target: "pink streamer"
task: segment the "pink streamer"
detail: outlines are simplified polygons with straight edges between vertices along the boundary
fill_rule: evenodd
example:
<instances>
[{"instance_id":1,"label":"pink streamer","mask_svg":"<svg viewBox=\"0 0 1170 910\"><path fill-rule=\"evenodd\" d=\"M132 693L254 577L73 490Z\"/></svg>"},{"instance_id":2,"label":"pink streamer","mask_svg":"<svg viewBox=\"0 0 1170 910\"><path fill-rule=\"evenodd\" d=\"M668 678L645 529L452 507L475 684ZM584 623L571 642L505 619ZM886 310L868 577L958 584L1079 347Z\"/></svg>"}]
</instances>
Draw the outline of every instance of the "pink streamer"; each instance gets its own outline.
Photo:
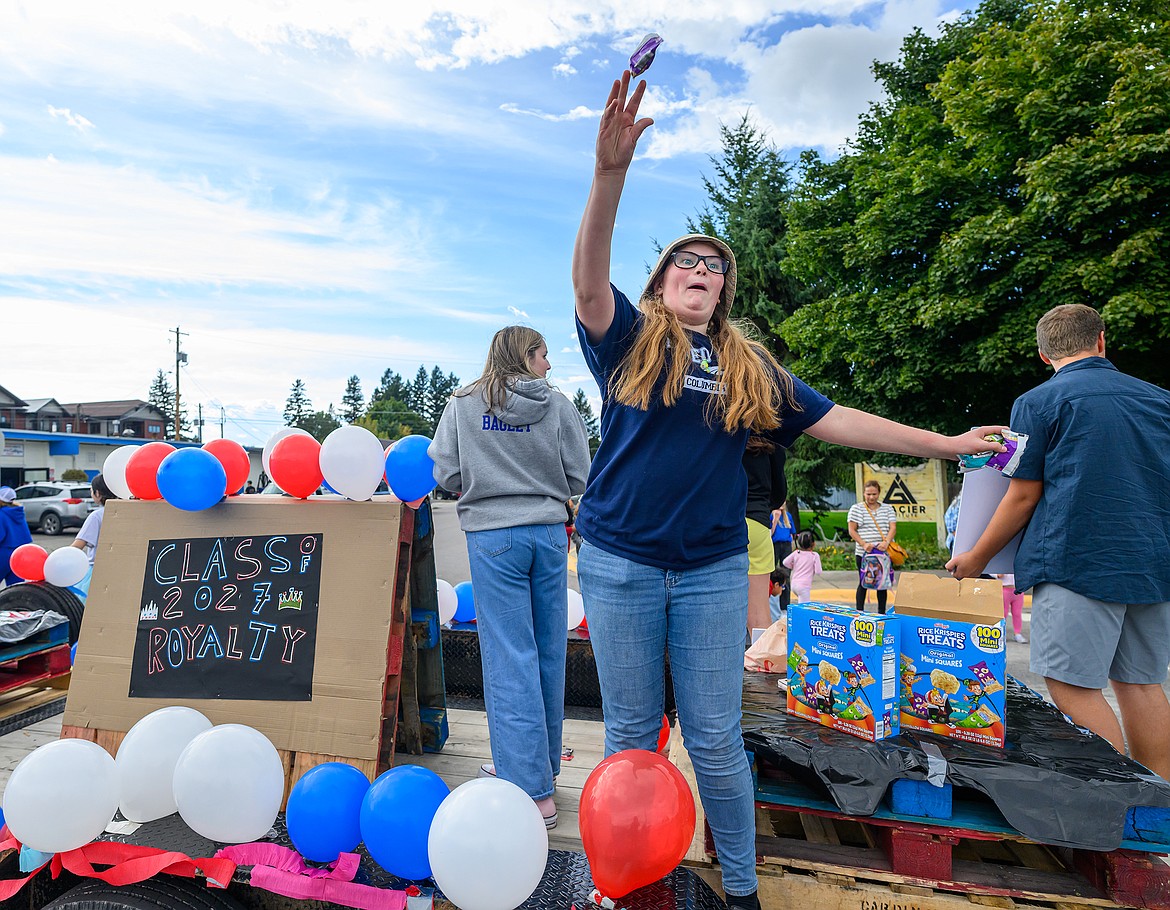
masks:
<instances>
[{"instance_id":1,"label":"pink streamer","mask_svg":"<svg viewBox=\"0 0 1170 910\"><path fill-rule=\"evenodd\" d=\"M357 884L352 881L359 868L359 857L353 853L342 853L336 861L325 868L309 867L297 851L271 843L251 843L224 847L215 856L231 859L238 865L252 866L251 885L294 899L322 900L362 910L405 910L406 892Z\"/></svg>"}]
</instances>

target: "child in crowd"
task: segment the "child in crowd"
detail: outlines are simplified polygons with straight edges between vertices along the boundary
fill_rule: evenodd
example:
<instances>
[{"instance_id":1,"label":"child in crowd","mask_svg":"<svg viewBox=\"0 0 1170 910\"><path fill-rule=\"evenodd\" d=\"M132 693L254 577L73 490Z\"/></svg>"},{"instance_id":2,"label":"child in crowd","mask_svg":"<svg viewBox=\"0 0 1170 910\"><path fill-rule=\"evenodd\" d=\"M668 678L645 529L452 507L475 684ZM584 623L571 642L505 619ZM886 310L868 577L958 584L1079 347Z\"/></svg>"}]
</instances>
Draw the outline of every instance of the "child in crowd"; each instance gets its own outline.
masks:
<instances>
[{"instance_id":1,"label":"child in crowd","mask_svg":"<svg viewBox=\"0 0 1170 910\"><path fill-rule=\"evenodd\" d=\"M770 590L769 607L771 621L774 623L780 619L786 607L786 599L784 595L787 589L788 580L786 571L779 566L770 574Z\"/></svg>"},{"instance_id":2,"label":"child in crowd","mask_svg":"<svg viewBox=\"0 0 1170 910\"><path fill-rule=\"evenodd\" d=\"M1022 616L1024 599L1023 594L1015 589L1015 574L1001 574L996 576L1001 580L1005 620L1011 617L1014 639L1017 643L1025 643L1026 639L1022 632Z\"/></svg>"},{"instance_id":3,"label":"child in crowd","mask_svg":"<svg viewBox=\"0 0 1170 910\"><path fill-rule=\"evenodd\" d=\"M805 603L811 601L811 585L813 577L823 572L820 557L815 550L815 540L812 532L806 530L798 533L796 537L797 548L784 559L784 566L790 570L790 584L796 603Z\"/></svg>"}]
</instances>

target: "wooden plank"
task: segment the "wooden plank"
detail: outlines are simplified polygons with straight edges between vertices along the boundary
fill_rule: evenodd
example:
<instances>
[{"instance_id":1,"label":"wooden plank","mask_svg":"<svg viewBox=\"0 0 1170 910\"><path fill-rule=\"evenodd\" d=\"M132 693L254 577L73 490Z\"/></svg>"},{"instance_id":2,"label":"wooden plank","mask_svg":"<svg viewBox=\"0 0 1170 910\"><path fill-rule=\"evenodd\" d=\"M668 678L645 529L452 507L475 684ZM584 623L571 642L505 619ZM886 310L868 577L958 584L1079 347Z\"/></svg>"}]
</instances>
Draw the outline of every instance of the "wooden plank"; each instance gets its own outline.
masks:
<instances>
[{"instance_id":1,"label":"wooden plank","mask_svg":"<svg viewBox=\"0 0 1170 910\"><path fill-rule=\"evenodd\" d=\"M835 884L811 874L794 873L790 870L785 874L778 876L770 866L759 870L759 897L763 910L788 910L792 908L814 908L818 910L971 910L971 903L965 895L948 893L924 886L913 892L907 890L895 891L887 884L859 879L850 885ZM1103 907L1118 910L1118 904L1104 899L1082 903L1078 910L1098 910ZM712 887L717 887L718 871L715 867L710 878L700 869L695 869ZM1050 898L1038 897L1042 905L1053 906Z\"/></svg>"},{"instance_id":2,"label":"wooden plank","mask_svg":"<svg viewBox=\"0 0 1170 910\"><path fill-rule=\"evenodd\" d=\"M116 757L118 749L127 733L121 731L99 730L95 730L95 742L104 748L112 756Z\"/></svg>"},{"instance_id":3,"label":"wooden plank","mask_svg":"<svg viewBox=\"0 0 1170 910\"><path fill-rule=\"evenodd\" d=\"M999 908L1003 910L1012 910L1017 906L1015 901L1012 898L999 896L974 894L968 894L967 897L970 902L978 905Z\"/></svg>"},{"instance_id":4,"label":"wooden plank","mask_svg":"<svg viewBox=\"0 0 1170 910\"><path fill-rule=\"evenodd\" d=\"M800 814L800 821L804 829L807 840L811 843L840 845L841 842L831 821L822 817L808 814Z\"/></svg>"},{"instance_id":5,"label":"wooden plank","mask_svg":"<svg viewBox=\"0 0 1170 910\"><path fill-rule=\"evenodd\" d=\"M97 731L93 728L83 727L71 725L62 725L61 738L76 738L96 742Z\"/></svg>"}]
</instances>

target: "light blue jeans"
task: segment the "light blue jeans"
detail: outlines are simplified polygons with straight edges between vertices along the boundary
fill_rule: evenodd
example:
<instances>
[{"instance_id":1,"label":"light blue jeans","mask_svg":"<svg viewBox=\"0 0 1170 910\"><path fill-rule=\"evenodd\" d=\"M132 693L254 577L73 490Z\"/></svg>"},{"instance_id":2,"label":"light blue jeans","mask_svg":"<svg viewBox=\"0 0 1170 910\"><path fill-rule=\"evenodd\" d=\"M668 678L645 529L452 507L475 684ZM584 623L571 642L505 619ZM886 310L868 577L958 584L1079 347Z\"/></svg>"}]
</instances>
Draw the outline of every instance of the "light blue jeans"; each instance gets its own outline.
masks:
<instances>
[{"instance_id":1,"label":"light blue jeans","mask_svg":"<svg viewBox=\"0 0 1170 910\"><path fill-rule=\"evenodd\" d=\"M746 895L756 891L754 793L741 733L743 673L748 589L748 557L745 551L714 564L686 571L670 571L638 564L584 542L578 558L578 573L602 693L606 756L625 749L655 750L664 708L664 653L668 651L680 726L695 772L701 801L714 837L722 870L724 891L732 895Z\"/></svg>"},{"instance_id":2,"label":"light blue jeans","mask_svg":"<svg viewBox=\"0 0 1170 910\"><path fill-rule=\"evenodd\" d=\"M562 745L567 637L567 538L563 522L547 525L534 525L466 533L483 670L485 703L493 761L498 777L515 783L537 801L554 793L554 777L559 774Z\"/></svg>"}]
</instances>

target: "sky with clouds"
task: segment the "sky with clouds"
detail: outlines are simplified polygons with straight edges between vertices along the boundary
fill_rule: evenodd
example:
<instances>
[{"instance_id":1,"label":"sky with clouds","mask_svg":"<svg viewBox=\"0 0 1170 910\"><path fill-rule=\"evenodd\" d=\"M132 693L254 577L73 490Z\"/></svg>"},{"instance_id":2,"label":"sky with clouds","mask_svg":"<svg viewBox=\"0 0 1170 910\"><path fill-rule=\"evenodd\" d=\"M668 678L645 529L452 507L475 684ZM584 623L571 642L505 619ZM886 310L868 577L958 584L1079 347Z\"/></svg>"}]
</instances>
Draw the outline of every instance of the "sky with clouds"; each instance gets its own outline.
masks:
<instances>
[{"instance_id":1,"label":"sky with clouds","mask_svg":"<svg viewBox=\"0 0 1170 910\"><path fill-rule=\"evenodd\" d=\"M532 325L548 338L553 382L570 395L582 387L597 406L597 390L576 347L569 268L572 244L591 176L595 129L608 89L645 33L656 31L666 40L649 72L643 112L657 121L644 136L628 181L615 235L613 281L634 296L655 256L653 243L678 236L705 201L701 181L719 147L719 127L747 113L792 160L806 147L832 154L853 134L858 116L877 95L869 63L896 58L902 38L916 28L932 33L961 9L946 0L734 0L681 7L665 0L421 0L415 3L303 0L110 1L0 0L0 302L6 342L0 384L21 398L55 397L59 402L146 397L157 369L174 370L174 327L184 331L181 391L191 415L203 403L207 438L218 436L221 408L228 438L260 445L277 426L292 382L303 378L315 409L339 404L348 376L358 375L367 397L387 367L411 379L421 363L475 379L493 331L514 321Z\"/></svg>"}]
</instances>

